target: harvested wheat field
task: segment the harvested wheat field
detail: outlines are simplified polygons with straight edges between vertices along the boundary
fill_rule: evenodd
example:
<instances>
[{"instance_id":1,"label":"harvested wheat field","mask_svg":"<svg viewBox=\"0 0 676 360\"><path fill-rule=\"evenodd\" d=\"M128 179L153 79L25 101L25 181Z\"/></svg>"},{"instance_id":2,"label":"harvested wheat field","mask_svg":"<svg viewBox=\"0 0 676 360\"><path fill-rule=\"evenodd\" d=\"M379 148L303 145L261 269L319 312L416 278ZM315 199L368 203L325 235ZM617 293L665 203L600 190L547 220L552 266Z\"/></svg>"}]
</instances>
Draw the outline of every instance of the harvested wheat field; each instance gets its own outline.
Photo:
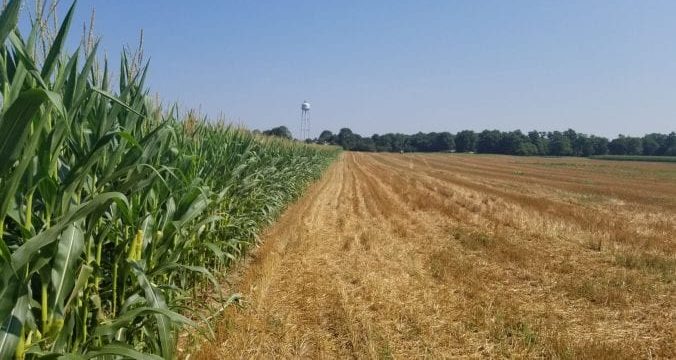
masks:
<instances>
[{"instance_id":1,"label":"harvested wheat field","mask_svg":"<svg viewBox=\"0 0 676 360\"><path fill-rule=\"evenodd\" d=\"M231 278L228 290L243 293L243 306L229 306L216 329L217 339L201 345L191 358L382 358L386 359L478 357L555 358L676 358L676 167L672 164L613 162L583 159L437 154L369 154L344 152L324 176L263 235L262 244Z\"/></svg>"}]
</instances>

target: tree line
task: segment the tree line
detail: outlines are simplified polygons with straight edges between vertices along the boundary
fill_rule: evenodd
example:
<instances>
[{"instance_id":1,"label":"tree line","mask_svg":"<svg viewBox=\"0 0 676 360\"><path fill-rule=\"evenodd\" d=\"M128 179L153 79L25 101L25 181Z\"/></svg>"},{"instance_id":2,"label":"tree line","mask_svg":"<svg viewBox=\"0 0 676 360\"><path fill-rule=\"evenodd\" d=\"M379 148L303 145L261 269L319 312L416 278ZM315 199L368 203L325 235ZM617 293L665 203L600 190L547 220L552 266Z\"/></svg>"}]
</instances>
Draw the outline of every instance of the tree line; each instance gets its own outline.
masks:
<instances>
[{"instance_id":1,"label":"tree line","mask_svg":"<svg viewBox=\"0 0 676 360\"><path fill-rule=\"evenodd\" d=\"M468 152L515 155L587 156L598 155L623 155L676 156L676 131L668 134L654 133L639 137L635 137L620 135L613 139L580 133L573 130L543 132L531 131L526 134L519 130L511 131L485 130L477 133L471 130L464 130L454 134L447 132L418 133L410 135L395 133L389 133L382 135L375 134L370 137L364 137L347 128L342 128L336 135L328 130L322 131L318 138L306 141L341 146L344 150L374 152ZM269 135L277 135L272 131L268 131Z\"/></svg>"}]
</instances>

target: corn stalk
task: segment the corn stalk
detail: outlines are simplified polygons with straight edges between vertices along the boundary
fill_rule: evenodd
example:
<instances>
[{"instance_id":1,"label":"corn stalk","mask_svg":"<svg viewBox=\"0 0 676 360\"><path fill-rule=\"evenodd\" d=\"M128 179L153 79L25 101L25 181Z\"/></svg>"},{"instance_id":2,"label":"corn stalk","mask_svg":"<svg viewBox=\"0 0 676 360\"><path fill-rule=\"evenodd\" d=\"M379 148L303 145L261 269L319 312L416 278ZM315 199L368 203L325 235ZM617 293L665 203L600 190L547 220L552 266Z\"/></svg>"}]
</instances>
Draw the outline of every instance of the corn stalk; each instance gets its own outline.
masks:
<instances>
[{"instance_id":1,"label":"corn stalk","mask_svg":"<svg viewBox=\"0 0 676 360\"><path fill-rule=\"evenodd\" d=\"M280 140L257 138L247 131L193 118L179 119L175 108L165 112L149 98L146 87L147 63L140 68L122 52L116 89L112 88L108 61L98 62L96 43L90 49L67 52L64 46L76 5L71 6L44 56L36 57L40 34L39 22L25 38L16 27L21 1L13 0L8 3L0 18L0 91L3 99L0 111L0 323L0 359L72 356L87 358L173 359L177 330L193 322L179 312L187 304L193 304L198 284L214 279L210 271L222 271L256 239L257 232L270 221L311 182L317 179L336 154L335 149L322 149Z\"/></svg>"}]
</instances>

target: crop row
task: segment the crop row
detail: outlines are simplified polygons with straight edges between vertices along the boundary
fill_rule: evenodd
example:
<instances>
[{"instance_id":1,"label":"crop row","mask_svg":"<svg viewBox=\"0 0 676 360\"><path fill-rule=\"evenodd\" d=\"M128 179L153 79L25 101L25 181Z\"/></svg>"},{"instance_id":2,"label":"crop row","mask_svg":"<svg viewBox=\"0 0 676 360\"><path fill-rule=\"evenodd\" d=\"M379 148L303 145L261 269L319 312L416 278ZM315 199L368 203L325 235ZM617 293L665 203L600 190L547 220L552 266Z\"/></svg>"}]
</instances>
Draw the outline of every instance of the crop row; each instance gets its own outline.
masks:
<instances>
[{"instance_id":1,"label":"crop row","mask_svg":"<svg viewBox=\"0 0 676 360\"><path fill-rule=\"evenodd\" d=\"M111 79L108 61L97 61L96 49L65 52L64 43L74 14L71 6L43 58L35 54L42 32L36 24L26 38L17 29L20 1L9 1L0 19L0 88L2 99L0 121L0 337L0 359L46 357L89 358L173 358L177 331L182 325L193 324L180 311L192 295L190 290L238 257L255 238L255 234L318 177L335 156L337 150L257 137L247 131L191 117L177 120L177 111L164 111L150 100L145 84L148 64L136 72L123 52L117 79Z\"/></svg>"}]
</instances>

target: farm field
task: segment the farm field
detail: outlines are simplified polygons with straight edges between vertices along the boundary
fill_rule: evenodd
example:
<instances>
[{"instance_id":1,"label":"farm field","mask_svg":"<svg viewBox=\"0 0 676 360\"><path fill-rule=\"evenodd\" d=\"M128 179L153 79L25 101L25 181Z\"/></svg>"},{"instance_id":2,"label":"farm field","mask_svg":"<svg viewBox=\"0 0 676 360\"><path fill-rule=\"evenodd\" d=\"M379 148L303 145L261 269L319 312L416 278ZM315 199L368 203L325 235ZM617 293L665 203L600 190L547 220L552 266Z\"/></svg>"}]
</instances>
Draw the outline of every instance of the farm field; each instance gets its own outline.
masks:
<instances>
[{"instance_id":1,"label":"farm field","mask_svg":"<svg viewBox=\"0 0 676 360\"><path fill-rule=\"evenodd\" d=\"M331 166L325 175L262 236L263 243L248 260L234 269L228 290L244 294L242 307L229 306L216 328L217 339L201 345L192 358L225 358L237 353L239 358L443 358L458 357L635 358L676 358L676 167L671 164L627 162L604 162L584 159L434 154L371 154L346 152Z\"/></svg>"},{"instance_id":2,"label":"farm field","mask_svg":"<svg viewBox=\"0 0 676 360\"><path fill-rule=\"evenodd\" d=\"M676 162L676 157L672 156L647 156L637 155L633 156L629 155L603 155L599 156L591 156L590 158L594 159L603 160L609 160L632 161L638 161L661 162Z\"/></svg>"}]
</instances>

